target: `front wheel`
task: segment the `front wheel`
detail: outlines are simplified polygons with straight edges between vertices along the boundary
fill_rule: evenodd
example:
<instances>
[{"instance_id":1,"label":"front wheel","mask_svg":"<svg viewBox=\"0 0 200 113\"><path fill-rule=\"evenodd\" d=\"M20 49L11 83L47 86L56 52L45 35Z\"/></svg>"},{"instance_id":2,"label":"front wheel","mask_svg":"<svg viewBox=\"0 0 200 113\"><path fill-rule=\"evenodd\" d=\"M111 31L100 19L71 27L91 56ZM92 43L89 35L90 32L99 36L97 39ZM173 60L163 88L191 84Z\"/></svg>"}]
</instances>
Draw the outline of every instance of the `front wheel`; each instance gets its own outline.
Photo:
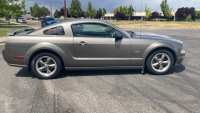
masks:
<instances>
[{"instance_id":1,"label":"front wheel","mask_svg":"<svg viewBox=\"0 0 200 113\"><path fill-rule=\"evenodd\" d=\"M147 58L147 60L146 65L148 70L149 70L150 73L158 75L162 75L165 74L173 67L174 61L173 55L171 54L172 53L166 50L159 50L154 52Z\"/></svg>"},{"instance_id":2,"label":"front wheel","mask_svg":"<svg viewBox=\"0 0 200 113\"><path fill-rule=\"evenodd\" d=\"M53 78L59 75L62 69L62 64L60 59L55 55L51 53L41 53L39 54L38 54L33 58L31 67L34 74L38 76L39 78L48 79Z\"/></svg>"},{"instance_id":3,"label":"front wheel","mask_svg":"<svg viewBox=\"0 0 200 113\"><path fill-rule=\"evenodd\" d=\"M44 27L48 25L46 23L42 23L42 27Z\"/></svg>"}]
</instances>

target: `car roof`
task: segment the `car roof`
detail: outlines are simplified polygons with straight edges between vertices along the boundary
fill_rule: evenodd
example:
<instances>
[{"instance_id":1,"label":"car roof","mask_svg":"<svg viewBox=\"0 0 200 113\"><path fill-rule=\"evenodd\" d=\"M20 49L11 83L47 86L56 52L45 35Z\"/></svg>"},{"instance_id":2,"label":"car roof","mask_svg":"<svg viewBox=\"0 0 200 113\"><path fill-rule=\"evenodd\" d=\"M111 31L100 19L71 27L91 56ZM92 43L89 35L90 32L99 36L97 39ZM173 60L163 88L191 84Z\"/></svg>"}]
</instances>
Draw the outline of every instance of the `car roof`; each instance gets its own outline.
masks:
<instances>
[{"instance_id":1,"label":"car roof","mask_svg":"<svg viewBox=\"0 0 200 113\"><path fill-rule=\"evenodd\" d=\"M79 19L73 19L61 21L62 23L71 22L78 22L82 21L87 22L100 22L109 23L106 21L98 19L85 18L81 18Z\"/></svg>"},{"instance_id":2,"label":"car roof","mask_svg":"<svg viewBox=\"0 0 200 113\"><path fill-rule=\"evenodd\" d=\"M52 17L43 17L46 18L54 18Z\"/></svg>"}]
</instances>

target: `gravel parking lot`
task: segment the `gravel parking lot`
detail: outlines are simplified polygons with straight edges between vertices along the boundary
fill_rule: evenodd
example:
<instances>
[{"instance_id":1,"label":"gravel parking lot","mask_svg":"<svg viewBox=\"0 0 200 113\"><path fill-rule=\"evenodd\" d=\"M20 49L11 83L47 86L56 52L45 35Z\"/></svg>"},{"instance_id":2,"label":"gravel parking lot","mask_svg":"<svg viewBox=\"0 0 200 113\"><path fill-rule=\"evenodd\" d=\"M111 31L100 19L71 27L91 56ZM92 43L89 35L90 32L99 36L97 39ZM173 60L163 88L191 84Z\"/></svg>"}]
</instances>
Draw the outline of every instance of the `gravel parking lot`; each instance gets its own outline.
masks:
<instances>
[{"instance_id":1,"label":"gravel parking lot","mask_svg":"<svg viewBox=\"0 0 200 113\"><path fill-rule=\"evenodd\" d=\"M170 36L183 41L184 43L183 49L187 50L186 57L182 65L177 66L172 69L169 74L160 76L140 73L140 70L117 70L69 71L63 71L59 78L48 80L37 79L31 71L29 74L25 68L9 67L4 60L2 56L2 52L0 52L0 73L1 77L0 82L0 113L8 113L12 112L17 113L29 113L27 112L36 113L44 112L55 113L59 112L70 113L124 113L147 112L153 113L158 112L194 113L200 112L200 34L199 30L185 29L165 29L143 28L141 32L151 32ZM129 29L125 28L125 30L139 31L139 28ZM0 46L0 51L4 50L4 46Z\"/></svg>"}]
</instances>

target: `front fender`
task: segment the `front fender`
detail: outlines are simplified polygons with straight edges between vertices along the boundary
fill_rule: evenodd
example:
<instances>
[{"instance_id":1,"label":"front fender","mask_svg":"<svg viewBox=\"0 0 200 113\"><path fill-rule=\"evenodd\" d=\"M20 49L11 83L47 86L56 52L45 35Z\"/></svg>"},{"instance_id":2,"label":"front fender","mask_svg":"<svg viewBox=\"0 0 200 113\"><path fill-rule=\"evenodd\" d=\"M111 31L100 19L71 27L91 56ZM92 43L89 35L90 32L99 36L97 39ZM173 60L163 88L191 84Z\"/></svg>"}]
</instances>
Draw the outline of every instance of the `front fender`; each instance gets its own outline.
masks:
<instances>
[{"instance_id":1,"label":"front fender","mask_svg":"<svg viewBox=\"0 0 200 113\"><path fill-rule=\"evenodd\" d=\"M175 54L177 58L178 54L177 55L178 51L177 49L173 44L166 42L156 42L152 44L151 44L145 51L142 57L144 60L145 58L144 62L145 64L145 61L148 55L154 50L160 48L166 48L171 49Z\"/></svg>"}]
</instances>

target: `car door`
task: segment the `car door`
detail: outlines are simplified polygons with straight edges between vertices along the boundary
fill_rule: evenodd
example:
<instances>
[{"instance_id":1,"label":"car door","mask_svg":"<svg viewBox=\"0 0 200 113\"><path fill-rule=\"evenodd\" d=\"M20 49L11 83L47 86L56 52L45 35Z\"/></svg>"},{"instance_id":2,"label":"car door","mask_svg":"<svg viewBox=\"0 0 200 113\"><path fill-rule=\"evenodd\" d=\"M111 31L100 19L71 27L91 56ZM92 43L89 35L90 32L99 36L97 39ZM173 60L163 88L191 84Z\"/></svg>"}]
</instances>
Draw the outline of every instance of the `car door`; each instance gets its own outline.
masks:
<instances>
[{"instance_id":1,"label":"car door","mask_svg":"<svg viewBox=\"0 0 200 113\"><path fill-rule=\"evenodd\" d=\"M78 24L74 24L72 25L72 29L74 36L74 46L80 65L84 67L85 66L93 66L91 67L98 66L126 66L129 64L131 55L131 43L130 39L120 32L115 29L114 28L104 24L94 23L82 23ZM123 35L123 38L117 39L113 38L113 35L115 32L120 33Z\"/></svg>"}]
</instances>

